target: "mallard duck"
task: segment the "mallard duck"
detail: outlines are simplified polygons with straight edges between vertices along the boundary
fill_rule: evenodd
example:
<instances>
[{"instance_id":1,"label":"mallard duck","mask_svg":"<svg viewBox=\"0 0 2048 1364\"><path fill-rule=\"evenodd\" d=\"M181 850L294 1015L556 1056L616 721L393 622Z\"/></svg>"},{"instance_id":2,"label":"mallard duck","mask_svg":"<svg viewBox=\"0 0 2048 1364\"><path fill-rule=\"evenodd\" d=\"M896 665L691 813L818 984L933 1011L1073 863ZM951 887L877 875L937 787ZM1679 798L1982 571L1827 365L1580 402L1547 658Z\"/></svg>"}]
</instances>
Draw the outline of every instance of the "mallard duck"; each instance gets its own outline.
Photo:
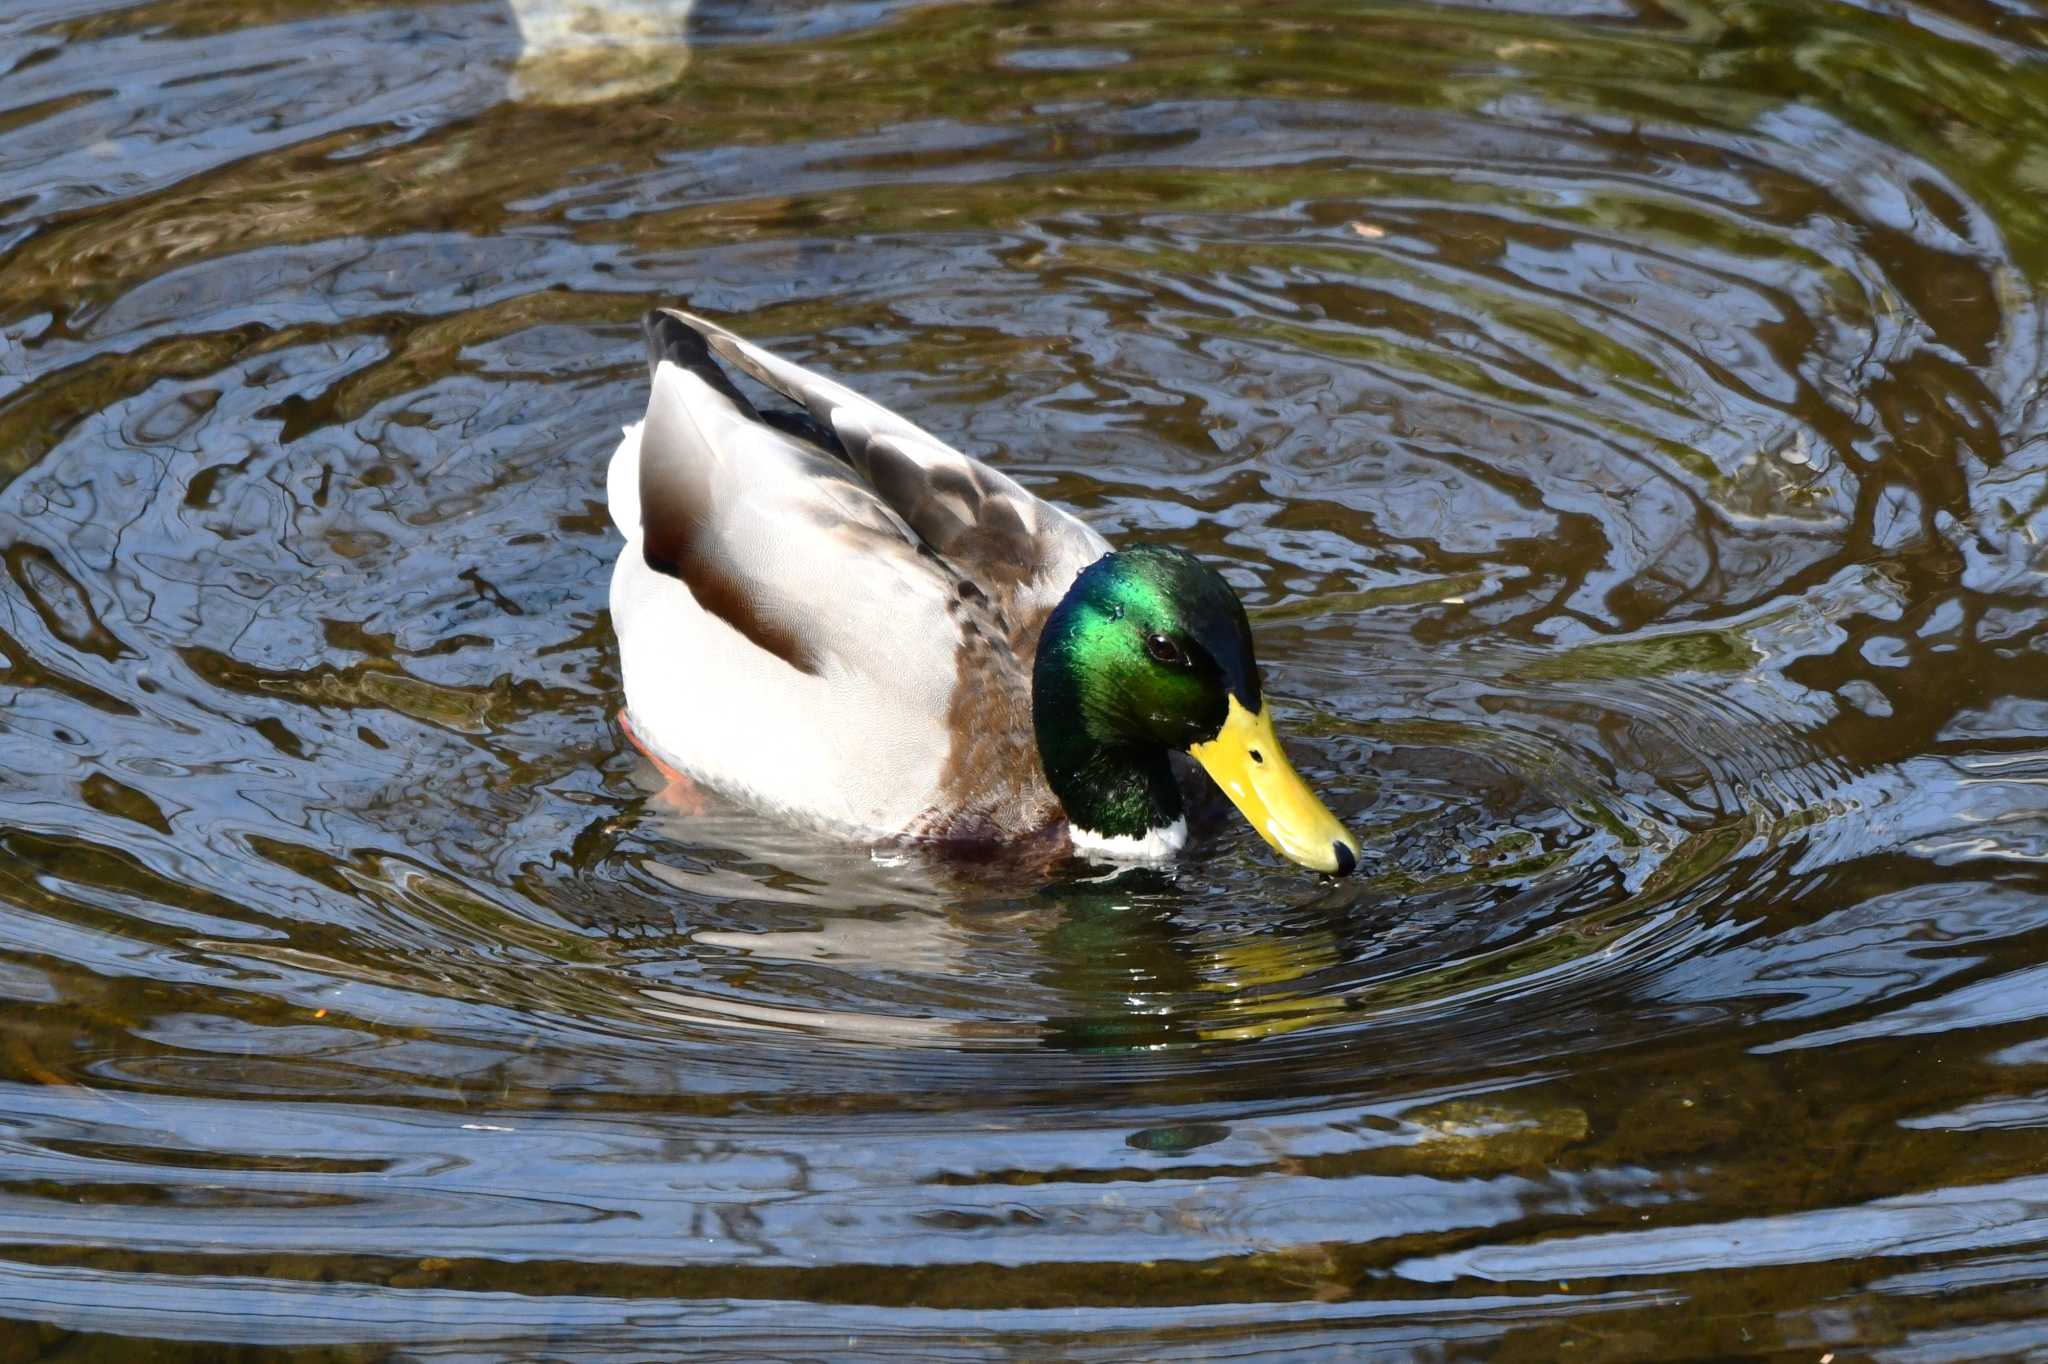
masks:
<instances>
[{"instance_id":1,"label":"mallard duck","mask_svg":"<svg viewBox=\"0 0 2048 1364\"><path fill-rule=\"evenodd\" d=\"M1357 866L1358 844L1296 774L1275 735L1242 603L1221 576L1188 552L1157 544L1116 549L1077 518L873 402L695 315L664 308L646 315L652 387L644 420L627 428L607 472L610 514L627 541L611 582L611 615L619 643L628 725L651 756L714 790L788 817L867 838L991 844L1064 832L1078 854L1111 861L1171 858L1187 840L1184 796L1169 754L1189 753L1276 851L1304 866L1341 876ZM797 404L801 411L756 410L720 361Z\"/></svg>"}]
</instances>

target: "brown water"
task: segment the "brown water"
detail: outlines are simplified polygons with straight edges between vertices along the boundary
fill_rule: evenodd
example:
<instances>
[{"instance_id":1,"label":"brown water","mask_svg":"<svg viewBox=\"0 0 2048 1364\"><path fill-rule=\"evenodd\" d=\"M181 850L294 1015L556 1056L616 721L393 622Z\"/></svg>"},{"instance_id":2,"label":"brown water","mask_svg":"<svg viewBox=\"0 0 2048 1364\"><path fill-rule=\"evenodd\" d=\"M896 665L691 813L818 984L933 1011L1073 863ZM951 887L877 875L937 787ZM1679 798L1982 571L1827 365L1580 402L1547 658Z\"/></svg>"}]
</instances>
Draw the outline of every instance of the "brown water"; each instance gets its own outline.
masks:
<instances>
[{"instance_id":1,"label":"brown water","mask_svg":"<svg viewBox=\"0 0 2048 1364\"><path fill-rule=\"evenodd\" d=\"M0 1360L536 1360L1967 1359L2048 1355L2048 167L2048 20L2027 0L1845 6L1570 0L1522 5L701 3L685 29L624 5L575 42L490 0L6 0L0 40ZM1301 767L1367 840L1359 877L1318 882L1231 825L1170 872L1011 878L819 846L736 809L680 816L620 734L602 464L644 399L638 313L680 299L863 387L1122 536L1178 543L1217 559L1246 596Z\"/></svg>"}]
</instances>

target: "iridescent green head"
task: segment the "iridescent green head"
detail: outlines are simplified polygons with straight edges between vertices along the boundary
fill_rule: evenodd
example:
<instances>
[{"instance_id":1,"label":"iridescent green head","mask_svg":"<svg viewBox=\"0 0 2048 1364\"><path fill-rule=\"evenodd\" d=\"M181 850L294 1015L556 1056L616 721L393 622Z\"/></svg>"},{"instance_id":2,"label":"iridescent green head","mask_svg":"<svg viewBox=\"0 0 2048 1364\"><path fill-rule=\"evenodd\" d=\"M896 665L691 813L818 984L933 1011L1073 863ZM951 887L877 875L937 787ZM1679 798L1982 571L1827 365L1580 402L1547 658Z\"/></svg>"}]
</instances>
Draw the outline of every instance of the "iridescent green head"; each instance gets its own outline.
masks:
<instances>
[{"instance_id":1,"label":"iridescent green head","mask_svg":"<svg viewBox=\"0 0 2048 1364\"><path fill-rule=\"evenodd\" d=\"M1216 735L1227 717L1227 698L1234 693L1249 710L1259 710L1262 691L1242 602L1218 574L1192 555L1174 548L1146 546L1107 555L1083 571L1046 623L1036 658L1034 690L1040 698L1072 689L1087 736L1100 746L1139 742L1157 748L1183 749ZM1045 701L1035 703L1042 723Z\"/></svg>"},{"instance_id":2,"label":"iridescent green head","mask_svg":"<svg viewBox=\"0 0 2048 1364\"><path fill-rule=\"evenodd\" d=\"M1271 729L1245 611L1236 594L1214 570L1183 550L1145 545L1105 556L1083 571L1047 620L1038 646L1033 683L1034 720L1041 763L1075 830L1094 839L1147 839L1183 818L1183 802L1166 756L1169 749L1192 753L1276 850L1305 865L1342 874L1356 866L1357 845L1295 774Z\"/></svg>"}]
</instances>

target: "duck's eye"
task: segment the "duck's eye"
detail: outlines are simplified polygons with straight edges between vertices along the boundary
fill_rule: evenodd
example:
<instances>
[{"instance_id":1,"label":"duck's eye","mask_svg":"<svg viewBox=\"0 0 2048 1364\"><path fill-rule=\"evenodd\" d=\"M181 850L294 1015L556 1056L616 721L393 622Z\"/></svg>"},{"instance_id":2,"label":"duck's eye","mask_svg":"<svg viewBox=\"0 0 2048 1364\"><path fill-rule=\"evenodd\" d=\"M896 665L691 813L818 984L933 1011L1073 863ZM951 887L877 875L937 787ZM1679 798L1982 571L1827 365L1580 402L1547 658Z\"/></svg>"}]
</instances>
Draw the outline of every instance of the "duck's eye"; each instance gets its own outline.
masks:
<instances>
[{"instance_id":1,"label":"duck's eye","mask_svg":"<svg viewBox=\"0 0 2048 1364\"><path fill-rule=\"evenodd\" d=\"M1166 665L1179 666L1187 661L1179 645L1170 637L1161 633L1152 633L1146 637L1145 645L1148 655L1156 661Z\"/></svg>"}]
</instances>

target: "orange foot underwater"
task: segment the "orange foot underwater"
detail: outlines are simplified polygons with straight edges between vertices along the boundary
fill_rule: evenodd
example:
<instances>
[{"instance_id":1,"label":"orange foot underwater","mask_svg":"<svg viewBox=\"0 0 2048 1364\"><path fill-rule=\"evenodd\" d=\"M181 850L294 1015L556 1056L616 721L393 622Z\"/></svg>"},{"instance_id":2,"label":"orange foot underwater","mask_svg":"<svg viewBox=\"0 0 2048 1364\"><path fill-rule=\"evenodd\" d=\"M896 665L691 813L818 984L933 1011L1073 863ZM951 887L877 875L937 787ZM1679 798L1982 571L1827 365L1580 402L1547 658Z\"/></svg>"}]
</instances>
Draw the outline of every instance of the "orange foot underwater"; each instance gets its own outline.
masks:
<instances>
[{"instance_id":1,"label":"orange foot underwater","mask_svg":"<svg viewBox=\"0 0 2048 1364\"><path fill-rule=\"evenodd\" d=\"M666 784L653 798L676 813L687 816L702 815L709 805L701 787L689 777L673 768L655 753L635 732L625 708L620 709L617 718L626 738L664 776Z\"/></svg>"}]
</instances>

